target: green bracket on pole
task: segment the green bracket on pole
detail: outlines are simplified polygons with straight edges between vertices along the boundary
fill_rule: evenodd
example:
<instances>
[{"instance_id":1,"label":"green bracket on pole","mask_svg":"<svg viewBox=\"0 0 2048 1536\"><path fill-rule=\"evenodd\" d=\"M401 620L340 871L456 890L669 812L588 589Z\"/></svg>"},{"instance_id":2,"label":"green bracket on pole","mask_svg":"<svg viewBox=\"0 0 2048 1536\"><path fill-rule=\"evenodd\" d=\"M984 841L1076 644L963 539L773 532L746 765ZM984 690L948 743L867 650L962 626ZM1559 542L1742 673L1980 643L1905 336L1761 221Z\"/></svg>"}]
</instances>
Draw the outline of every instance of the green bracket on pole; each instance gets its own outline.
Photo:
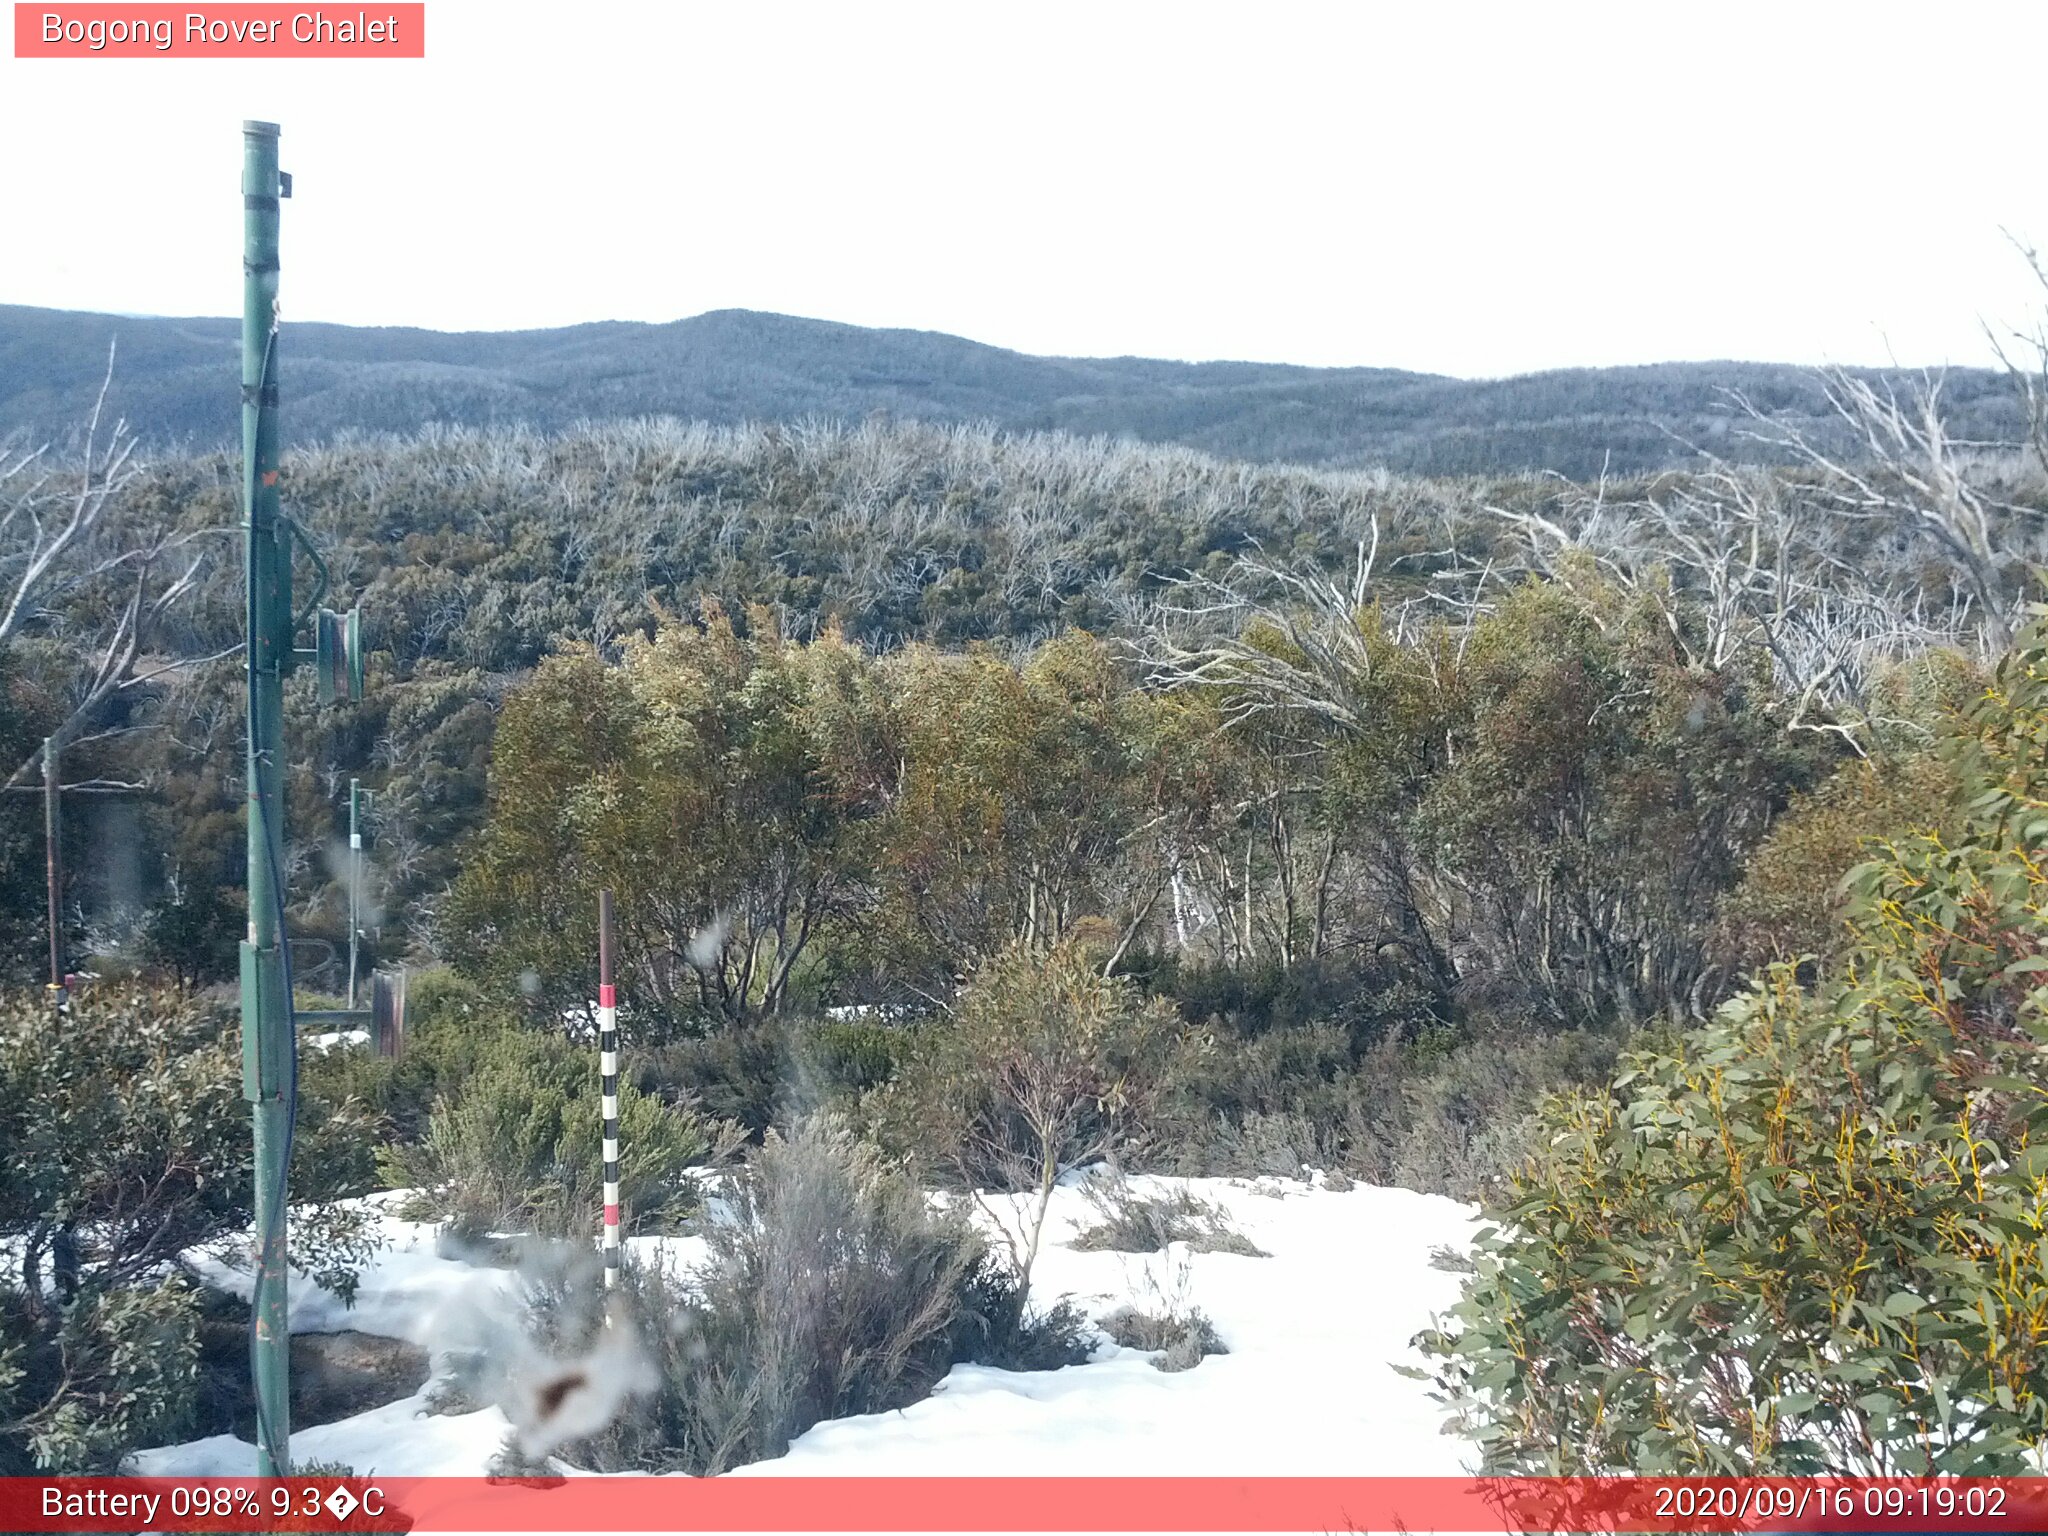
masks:
<instances>
[{"instance_id":1,"label":"green bracket on pole","mask_svg":"<svg viewBox=\"0 0 2048 1536\"><path fill-rule=\"evenodd\" d=\"M311 612L315 645L293 649L293 664L308 664L314 667L317 699L322 706L361 699L364 688L364 668L360 608L343 613L321 607Z\"/></svg>"},{"instance_id":2,"label":"green bracket on pole","mask_svg":"<svg viewBox=\"0 0 2048 1536\"><path fill-rule=\"evenodd\" d=\"M257 1030L243 1029L243 1081L245 1098L258 1104L286 1093L291 1075L291 1038L284 1030ZM276 968L261 964L261 952L245 942L240 948L242 994L245 1000L260 992L264 1017L285 1018L287 1011L282 991L282 977Z\"/></svg>"},{"instance_id":3,"label":"green bracket on pole","mask_svg":"<svg viewBox=\"0 0 2048 1536\"><path fill-rule=\"evenodd\" d=\"M402 970L378 970L372 976L371 1007L295 1011L294 1020L302 1028L314 1028L365 1031L373 1054L380 1057L394 1058L402 1054L405 1031L406 973Z\"/></svg>"},{"instance_id":4,"label":"green bracket on pole","mask_svg":"<svg viewBox=\"0 0 2048 1536\"><path fill-rule=\"evenodd\" d=\"M345 614L322 608L315 614L316 652L316 683L320 703L326 705L341 701L361 700L364 688L364 669L360 608L353 608Z\"/></svg>"}]
</instances>

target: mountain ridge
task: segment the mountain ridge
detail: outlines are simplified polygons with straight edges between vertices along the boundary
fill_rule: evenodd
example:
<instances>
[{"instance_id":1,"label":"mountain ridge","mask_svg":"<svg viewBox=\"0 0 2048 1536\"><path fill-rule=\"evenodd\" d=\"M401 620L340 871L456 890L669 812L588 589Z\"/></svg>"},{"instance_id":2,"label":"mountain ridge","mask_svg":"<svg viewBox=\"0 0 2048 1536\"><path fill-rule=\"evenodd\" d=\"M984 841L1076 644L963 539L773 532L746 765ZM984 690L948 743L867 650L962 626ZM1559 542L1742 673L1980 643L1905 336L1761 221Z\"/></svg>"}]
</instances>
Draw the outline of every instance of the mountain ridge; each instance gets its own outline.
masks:
<instances>
[{"instance_id":1,"label":"mountain ridge","mask_svg":"<svg viewBox=\"0 0 2048 1536\"><path fill-rule=\"evenodd\" d=\"M730 308L668 322L604 321L522 331L451 331L288 322L281 359L287 443L414 429L429 422L561 429L578 421L664 415L724 422L893 416L1182 444L1228 458L1446 475L1550 470L1577 478L1682 467L1702 461L1693 444L1730 457L1758 457L1728 399L1737 390L1784 424L1825 431L1828 411L1812 371L1791 365L1726 361L1573 368L1478 381L1384 367L1325 368L1281 363L1037 356L934 331L867 326ZM130 316L0 305L0 437L62 437L84 419L116 343L111 407L150 440L211 447L238 440L238 319ZM1946 396L1959 437L2016 439L2021 422L2008 379L1992 369L1949 369Z\"/></svg>"}]
</instances>

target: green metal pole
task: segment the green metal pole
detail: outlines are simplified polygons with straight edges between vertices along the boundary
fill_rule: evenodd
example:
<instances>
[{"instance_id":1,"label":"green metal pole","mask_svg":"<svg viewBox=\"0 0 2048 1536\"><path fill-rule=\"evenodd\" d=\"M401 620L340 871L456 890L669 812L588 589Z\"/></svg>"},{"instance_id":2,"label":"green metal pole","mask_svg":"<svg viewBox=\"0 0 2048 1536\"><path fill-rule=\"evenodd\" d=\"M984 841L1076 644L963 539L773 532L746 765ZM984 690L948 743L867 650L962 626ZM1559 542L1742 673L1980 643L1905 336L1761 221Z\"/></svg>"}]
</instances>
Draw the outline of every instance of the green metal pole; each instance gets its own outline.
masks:
<instances>
[{"instance_id":1,"label":"green metal pole","mask_svg":"<svg viewBox=\"0 0 2048 1536\"><path fill-rule=\"evenodd\" d=\"M241 951L244 1090L252 1105L254 1144L254 1211L257 1251L253 1297L252 1372L256 1402L259 1476L282 1476L289 1472L288 1349L285 1180L291 1130L293 1038L276 882L283 842L283 679L294 658L289 529L279 516L276 351L280 174L276 124L244 122L244 298L242 375L247 618L248 752L246 768L248 929Z\"/></svg>"}]
</instances>

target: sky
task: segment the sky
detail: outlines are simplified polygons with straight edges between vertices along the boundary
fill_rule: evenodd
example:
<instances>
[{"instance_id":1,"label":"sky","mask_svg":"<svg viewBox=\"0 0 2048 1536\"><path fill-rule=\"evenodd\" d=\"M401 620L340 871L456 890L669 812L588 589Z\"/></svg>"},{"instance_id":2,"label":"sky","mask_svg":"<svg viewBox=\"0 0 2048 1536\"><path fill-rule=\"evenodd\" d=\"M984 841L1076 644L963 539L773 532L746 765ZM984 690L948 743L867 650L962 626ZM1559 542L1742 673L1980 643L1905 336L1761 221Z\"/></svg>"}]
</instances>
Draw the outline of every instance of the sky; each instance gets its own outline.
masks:
<instances>
[{"instance_id":1,"label":"sky","mask_svg":"<svg viewBox=\"0 0 2048 1536\"><path fill-rule=\"evenodd\" d=\"M469 330L678 318L727 306L958 334L1027 352L1401 367L1467 376L1692 358L1936 365L1990 362L1983 326L2031 325L2044 297L2005 233L2048 246L2048 179L2039 174L2038 63L2048 56L2048 7L2036 4L1535 3L1065 0L791 4L762 0L428 0L425 60L0 59L0 160L14 214L0 218L0 302L157 315L239 312L240 121L276 120L296 193L285 209L282 306L287 319Z\"/></svg>"}]
</instances>

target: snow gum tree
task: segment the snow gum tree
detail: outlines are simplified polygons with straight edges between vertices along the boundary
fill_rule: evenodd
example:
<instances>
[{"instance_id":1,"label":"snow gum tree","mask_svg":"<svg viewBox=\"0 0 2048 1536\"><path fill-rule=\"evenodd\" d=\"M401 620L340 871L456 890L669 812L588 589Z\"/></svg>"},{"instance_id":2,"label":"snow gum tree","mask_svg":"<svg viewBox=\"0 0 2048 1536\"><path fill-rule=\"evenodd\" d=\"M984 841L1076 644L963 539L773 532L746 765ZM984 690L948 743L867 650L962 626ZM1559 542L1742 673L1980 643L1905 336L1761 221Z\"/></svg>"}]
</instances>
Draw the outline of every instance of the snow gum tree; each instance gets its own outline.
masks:
<instances>
[{"instance_id":1,"label":"snow gum tree","mask_svg":"<svg viewBox=\"0 0 2048 1536\"><path fill-rule=\"evenodd\" d=\"M617 667L588 650L553 657L507 702L496 740L489 821L450 899L451 952L473 970L527 983L560 1008L584 1005L595 947L595 892L608 885L617 893L626 976L640 999L660 1009L732 1020L782 1011L810 948L830 922L864 897L868 834L889 760L878 752L880 710L873 669L865 655L830 632L808 646L785 641L766 612L755 612L744 634L720 608L707 605L702 625L664 624L654 637L630 639Z\"/></svg>"},{"instance_id":2,"label":"snow gum tree","mask_svg":"<svg viewBox=\"0 0 2048 1536\"><path fill-rule=\"evenodd\" d=\"M982 647L958 657L915 646L884 665L904 764L882 846L880 930L898 967L944 979L986 963L1012 943L1045 951L1085 923L1109 925L1112 963L1126 952L1142 926L1159 911L1214 792L1206 778L1218 749L1207 710L1191 701L1162 699L1133 687L1108 647L1090 635L1071 633L1048 642L1017 665Z\"/></svg>"},{"instance_id":3,"label":"snow gum tree","mask_svg":"<svg viewBox=\"0 0 2048 1536\"><path fill-rule=\"evenodd\" d=\"M1198 704L1149 696L1130 685L1107 646L1087 635L1061 636L1015 665L986 648L950 656L919 646L877 659L829 629L806 644L784 637L766 610L740 625L711 605L696 623L663 623L653 637L628 640L616 665L587 649L551 658L507 700L493 755L490 817L449 900L450 954L464 969L510 986L523 977L558 1009L586 1001L597 888L615 889L628 997L643 1013L685 1025L740 1025L794 1012L834 982L922 1002L950 995L958 979L1014 942L1045 951L1082 926L1111 930L1102 964L1112 969L1162 903L1183 845L1173 835L1201 818L1200 773L1210 734Z\"/></svg>"},{"instance_id":4,"label":"snow gum tree","mask_svg":"<svg viewBox=\"0 0 2048 1536\"><path fill-rule=\"evenodd\" d=\"M1495 1470L1549 1474L1612 1470L2021 1474L2048 1434L2048 996L2048 629L2037 619L1951 732L1958 792L1950 835L1903 829L1848 875L1850 943L1818 988L1799 987L1791 965L1774 966L1703 1028L1631 1056L1608 1089L1551 1100L1538 1153L1500 1209L1454 1318L1430 1336L1440 1390Z\"/></svg>"}]
</instances>

